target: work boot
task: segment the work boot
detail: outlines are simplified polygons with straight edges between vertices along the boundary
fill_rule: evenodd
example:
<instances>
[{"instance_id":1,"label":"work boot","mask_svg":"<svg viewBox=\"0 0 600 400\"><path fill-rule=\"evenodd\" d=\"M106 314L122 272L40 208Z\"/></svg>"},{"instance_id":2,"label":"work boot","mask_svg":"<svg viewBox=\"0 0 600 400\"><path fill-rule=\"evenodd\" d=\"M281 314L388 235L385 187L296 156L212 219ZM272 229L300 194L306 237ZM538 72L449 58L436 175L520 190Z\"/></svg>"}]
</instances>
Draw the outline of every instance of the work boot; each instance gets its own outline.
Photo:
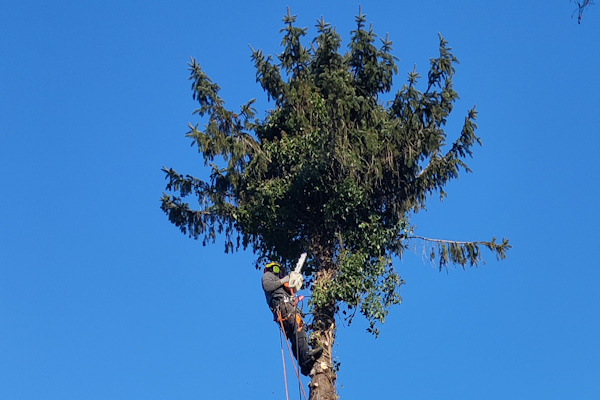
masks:
<instances>
[{"instance_id":1,"label":"work boot","mask_svg":"<svg viewBox=\"0 0 600 400\"><path fill-rule=\"evenodd\" d=\"M311 370L314 365L315 361L315 359L311 358L303 364L301 365L300 366L300 372L305 376L309 376Z\"/></svg>"},{"instance_id":2,"label":"work boot","mask_svg":"<svg viewBox=\"0 0 600 400\"><path fill-rule=\"evenodd\" d=\"M318 359L322 354L323 352L323 348L321 347L317 347L317 348L309 350L308 355L314 360Z\"/></svg>"},{"instance_id":3,"label":"work boot","mask_svg":"<svg viewBox=\"0 0 600 400\"><path fill-rule=\"evenodd\" d=\"M321 356L323 352L323 348L321 347L317 347L319 348L309 350L308 354L309 358L300 366L301 372L303 375L308 376L313 367L316 360Z\"/></svg>"}]
</instances>

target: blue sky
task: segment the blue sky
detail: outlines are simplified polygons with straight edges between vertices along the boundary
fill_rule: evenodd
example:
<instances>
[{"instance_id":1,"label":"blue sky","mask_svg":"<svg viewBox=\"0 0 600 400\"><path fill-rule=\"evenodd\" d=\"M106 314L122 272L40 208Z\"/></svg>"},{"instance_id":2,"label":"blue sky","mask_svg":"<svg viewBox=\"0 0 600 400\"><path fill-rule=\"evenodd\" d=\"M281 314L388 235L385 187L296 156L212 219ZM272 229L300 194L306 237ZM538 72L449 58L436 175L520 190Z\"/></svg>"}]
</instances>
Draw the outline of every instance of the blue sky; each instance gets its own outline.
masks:
<instances>
[{"instance_id":1,"label":"blue sky","mask_svg":"<svg viewBox=\"0 0 600 400\"><path fill-rule=\"evenodd\" d=\"M178 233L158 208L164 186L163 165L202 177L202 159L184 136L188 122L196 123L186 63L193 56L220 87L229 107L235 108L256 96L261 117L269 106L255 79L248 44L272 54L279 50L281 21L287 4L313 37L315 20L322 16L337 27L346 45L359 5L348 1L254 2L153 1L47 2L25 0L0 4L0 155L3 171L0 210L0 398L9 400L70 399L284 399L279 335L267 309L250 251L225 256L222 243L207 247ZM437 32L444 34L460 61L454 85L460 96L448 129L457 133L467 110L477 104L479 131L483 144L468 163L474 171L449 185L444 204L434 199L428 210L413 217L419 234L430 237L469 240L509 237L513 246L506 260L498 263L491 254L482 268L441 272L422 258L420 247L394 264L405 280L403 305L393 308L378 340L366 333L364 320L338 329L339 393L343 399L384 398L427 399L600 399L600 331L597 251L600 123L598 119L600 8L590 7L580 26L571 16L575 6L566 0L540 1L361 1L362 8L379 35L390 34L399 61L398 89L414 66L425 76L429 58L437 55Z\"/></svg>"}]
</instances>

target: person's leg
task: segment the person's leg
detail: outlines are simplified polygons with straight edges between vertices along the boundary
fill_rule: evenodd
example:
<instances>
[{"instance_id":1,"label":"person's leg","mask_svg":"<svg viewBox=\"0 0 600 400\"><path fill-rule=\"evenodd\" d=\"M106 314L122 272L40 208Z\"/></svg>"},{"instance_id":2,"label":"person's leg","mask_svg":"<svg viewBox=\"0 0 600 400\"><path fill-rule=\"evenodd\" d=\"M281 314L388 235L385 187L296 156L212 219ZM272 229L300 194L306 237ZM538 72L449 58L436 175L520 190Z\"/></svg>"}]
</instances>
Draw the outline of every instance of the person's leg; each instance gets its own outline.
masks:
<instances>
[{"instance_id":1,"label":"person's leg","mask_svg":"<svg viewBox=\"0 0 600 400\"><path fill-rule=\"evenodd\" d=\"M282 315L284 319L283 323L286 335L290 341L293 353L297 361L301 364L308 358L308 345L305 331L302 328L299 332L296 316L296 311L295 307L287 303L282 307Z\"/></svg>"},{"instance_id":2,"label":"person's leg","mask_svg":"<svg viewBox=\"0 0 600 400\"><path fill-rule=\"evenodd\" d=\"M319 348L314 350L310 350L306 332L303 326L299 329L296 317L296 308L290 304L287 303L281 306L281 314L284 319L283 323L286 336L290 340L292 351L301 369L301 373L307 376L312 368L316 358L318 358L323 350Z\"/></svg>"}]
</instances>

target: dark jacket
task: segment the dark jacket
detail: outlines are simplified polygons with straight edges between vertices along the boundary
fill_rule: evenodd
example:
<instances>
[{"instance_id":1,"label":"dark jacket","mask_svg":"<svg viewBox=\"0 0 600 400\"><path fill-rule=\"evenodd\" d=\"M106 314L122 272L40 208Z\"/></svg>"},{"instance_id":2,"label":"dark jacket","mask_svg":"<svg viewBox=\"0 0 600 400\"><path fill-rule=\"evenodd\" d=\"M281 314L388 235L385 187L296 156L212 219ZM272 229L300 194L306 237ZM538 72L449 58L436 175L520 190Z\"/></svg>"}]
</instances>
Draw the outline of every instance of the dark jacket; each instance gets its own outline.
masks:
<instances>
[{"instance_id":1,"label":"dark jacket","mask_svg":"<svg viewBox=\"0 0 600 400\"><path fill-rule=\"evenodd\" d=\"M262 286L265 293L266 301L270 308L274 308L273 300L281 300L291 297L281 282L279 277L270 271L268 271L263 274L262 279Z\"/></svg>"}]
</instances>

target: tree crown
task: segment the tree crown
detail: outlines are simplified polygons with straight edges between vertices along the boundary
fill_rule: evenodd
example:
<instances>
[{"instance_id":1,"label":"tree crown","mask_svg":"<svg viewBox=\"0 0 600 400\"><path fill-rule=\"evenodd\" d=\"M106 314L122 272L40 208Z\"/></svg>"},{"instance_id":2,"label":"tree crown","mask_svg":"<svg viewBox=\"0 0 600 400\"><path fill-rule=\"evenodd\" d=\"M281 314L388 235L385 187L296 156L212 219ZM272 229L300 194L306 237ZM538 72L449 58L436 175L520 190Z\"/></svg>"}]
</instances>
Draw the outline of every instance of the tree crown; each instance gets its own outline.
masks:
<instances>
[{"instance_id":1,"label":"tree crown","mask_svg":"<svg viewBox=\"0 0 600 400\"><path fill-rule=\"evenodd\" d=\"M458 137L447 145L446 123L458 95L452 83L457 61L443 36L439 36L439 56L431 59L424 92L417 88L421 77L414 69L391 102L384 103L379 97L391 91L398 71L389 38L379 39L360 11L346 52L340 53L342 40L334 28L322 19L317 21L317 35L308 46L302 43L307 30L294 26L296 18L288 12L284 19L282 51L275 60L258 50L251 50L257 79L274 106L263 120L256 118L252 100L235 112L226 109L219 95L219 86L211 81L194 59L190 63L193 98L200 104L195 112L207 120L205 126L191 125L188 134L212 171L208 182L165 168L168 189L179 195L163 195L161 207L172 222L191 237L202 238L204 245L224 233L226 252L250 246L258 256L257 264L273 258L291 266L301 252L308 249L312 255L305 273L310 281L318 272L327 272L328 279L314 286L312 302L316 306L334 304L360 311L371 323L370 331L376 332L375 323L384 321L389 305L400 303L399 288L403 282L392 266L392 257L402 255L411 239L432 240L415 235L409 221L412 213L424 208L433 194L445 197L444 187L462 171L470 171L464 160L480 140L475 134L476 108L468 111ZM451 263L474 266L481 262L479 245L489 248L501 259L510 246L505 238L500 244L493 240L486 242L460 242L433 240L432 260L438 258L440 269ZM199 202L194 210L182 199L193 195Z\"/></svg>"}]
</instances>

